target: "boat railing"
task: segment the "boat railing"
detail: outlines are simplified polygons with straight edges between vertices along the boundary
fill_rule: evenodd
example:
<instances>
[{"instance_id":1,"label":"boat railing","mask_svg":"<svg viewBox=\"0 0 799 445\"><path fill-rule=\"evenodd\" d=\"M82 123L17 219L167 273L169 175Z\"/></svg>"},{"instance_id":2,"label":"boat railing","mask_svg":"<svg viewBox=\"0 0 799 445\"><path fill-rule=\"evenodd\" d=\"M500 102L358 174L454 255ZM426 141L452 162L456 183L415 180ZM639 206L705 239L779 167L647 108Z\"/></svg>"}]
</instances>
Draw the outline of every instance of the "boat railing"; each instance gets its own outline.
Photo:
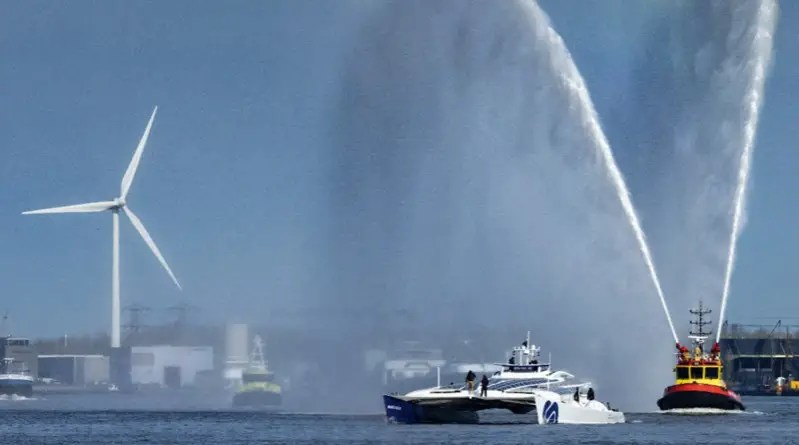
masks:
<instances>
[{"instance_id":1,"label":"boat railing","mask_svg":"<svg viewBox=\"0 0 799 445\"><path fill-rule=\"evenodd\" d=\"M531 379L505 379L490 383L489 382L488 389L492 390L505 392L510 391L516 391L528 388L538 388L548 385L546 384L555 385L562 383L562 380L556 380L545 378L535 378Z\"/></svg>"},{"instance_id":2,"label":"boat railing","mask_svg":"<svg viewBox=\"0 0 799 445\"><path fill-rule=\"evenodd\" d=\"M20 362L16 361L12 358L4 358L0 366L0 374L6 374L29 375L31 373L30 369L25 366L28 365L24 362Z\"/></svg>"},{"instance_id":3,"label":"boat railing","mask_svg":"<svg viewBox=\"0 0 799 445\"><path fill-rule=\"evenodd\" d=\"M533 363L527 364L505 363L495 363L493 365L502 366L505 371L512 372L540 372L547 371L551 369L550 363Z\"/></svg>"},{"instance_id":4,"label":"boat railing","mask_svg":"<svg viewBox=\"0 0 799 445\"><path fill-rule=\"evenodd\" d=\"M441 389L446 389L461 388L467 386L464 384L462 384L451 382L447 384L439 384L435 387Z\"/></svg>"}]
</instances>

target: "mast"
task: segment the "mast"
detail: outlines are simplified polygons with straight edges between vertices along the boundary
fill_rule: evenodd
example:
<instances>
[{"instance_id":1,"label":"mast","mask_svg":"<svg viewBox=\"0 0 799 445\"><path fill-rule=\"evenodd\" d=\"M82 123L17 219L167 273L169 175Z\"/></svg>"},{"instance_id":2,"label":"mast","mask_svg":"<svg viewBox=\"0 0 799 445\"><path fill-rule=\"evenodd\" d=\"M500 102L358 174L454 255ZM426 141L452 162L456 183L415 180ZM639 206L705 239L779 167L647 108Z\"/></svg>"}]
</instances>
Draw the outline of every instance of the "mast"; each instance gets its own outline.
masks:
<instances>
[{"instance_id":1,"label":"mast","mask_svg":"<svg viewBox=\"0 0 799 445\"><path fill-rule=\"evenodd\" d=\"M705 316L713 312L709 308L705 308L700 300L698 308L689 310L690 313L695 316L695 320L690 321L691 326L691 330L689 333L689 337L700 347L713 331L705 331L705 326L709 325L713 322L705 320Z\"/></svg>"},{"instance_id":2,"label":"mast","mask_svg":"<svg viewBox=\"0 0 799 445\"><path fill-rule=\"evenodd\" d=\"M263 353L263 342L260 336L256 335L253 340L253 346L252 350L250 354L250 366L257 369L261 369L266 370L267 368Z\"/></svg>"}]
</instances>

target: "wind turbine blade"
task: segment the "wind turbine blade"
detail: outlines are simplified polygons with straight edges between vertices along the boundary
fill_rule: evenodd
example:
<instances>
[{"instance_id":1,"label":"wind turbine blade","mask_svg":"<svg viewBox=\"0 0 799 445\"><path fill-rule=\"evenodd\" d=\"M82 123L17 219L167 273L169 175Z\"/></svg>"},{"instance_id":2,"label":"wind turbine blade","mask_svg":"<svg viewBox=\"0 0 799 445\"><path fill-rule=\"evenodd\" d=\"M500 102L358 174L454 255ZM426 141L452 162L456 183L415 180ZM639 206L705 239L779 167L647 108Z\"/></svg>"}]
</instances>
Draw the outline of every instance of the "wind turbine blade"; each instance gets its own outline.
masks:
<instances>
[{"instance_id":1,"label":"wind turbine blade","mask_svg":"<svg viewBox=\"0 0 799 445\"><path fill-rule=\"evenodd\" d=\"M135 151L132 159L123 177L121 184L121 198L124 199L127 195L136 173L143 151L148 139L157 110L157 105L153 111L142 137Z\"/></svg>"},{"instance_id":2,"label":"wind turbine blade","mask_svg":"<svg viewBox=\"0 0 799 445\"><path fill-rule=\"evenodd\" d=\"M181 286L154 242L138 217L127 207L122 207L133 225L139 233L171 278L179 289L182 290Z\"/></svg>"},{"instance_id":3,"label":"wind turbine blade","mask_svg":"<svg viewBox=\"0 0 799 445\"><path fill-rule=\"evenodd\" d=\"M73 205L58 207L27 211L23 212L22 215L41 214L75 213L89 213L105 211L110 209L117 205L117 203L113 201L103 201L101 202L96 202Z\"/></svg>"}]
</instances>

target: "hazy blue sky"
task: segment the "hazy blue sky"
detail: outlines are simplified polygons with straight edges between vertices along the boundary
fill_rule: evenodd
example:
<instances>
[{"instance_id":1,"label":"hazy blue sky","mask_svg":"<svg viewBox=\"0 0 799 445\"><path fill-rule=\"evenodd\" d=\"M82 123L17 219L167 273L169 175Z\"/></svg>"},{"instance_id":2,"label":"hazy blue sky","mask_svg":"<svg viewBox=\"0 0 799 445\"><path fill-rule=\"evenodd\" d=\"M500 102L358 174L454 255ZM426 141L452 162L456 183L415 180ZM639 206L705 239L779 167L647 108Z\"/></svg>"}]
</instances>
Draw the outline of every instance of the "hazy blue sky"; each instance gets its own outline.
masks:
<instances>
[{"instance_id":1,"label":"hazy blue sky","mask_svg":"<svg viewBox=\"0 0 799 445\"><path fill-rule=\"evenodd\" d=\"M113 198L154 104L160 111L128 201L149 230L186 290L180 294L127 222L122 220L122 305L136 301L159 309L184 301L199 307L198 318L217 321L232 317L251 321L297 306L290 303L313 290L320 221L324 216L324 167L338 161L326 149L344 60L368 2L288 1L203 3L186 2L0 2L0 310L10 311L16 333L34 336L107 329L110 300L111 216L107 214L37 216L19 216L23 210ZM799 116L793 93L799 90L799 5L784 1L775 42L775 58L758 135L747 227L742 238L730 305L730 318L758 323L758 317L799 316L794 277L799 258L799 216L794 195L799 185L795 129ZM644 2L566 2L553 0L541 2L569 47L590 88L601 117L617 112L619 97L629 90L628 75L639 60L654 10ZM622 169L634 167L636 154L622 145L615 147ZM625 128L607 128L612 143ZM635 201L637 186L635 172L628 171ZM156 311L152 321L164 318Z\"/></svg>"}]
</instances>

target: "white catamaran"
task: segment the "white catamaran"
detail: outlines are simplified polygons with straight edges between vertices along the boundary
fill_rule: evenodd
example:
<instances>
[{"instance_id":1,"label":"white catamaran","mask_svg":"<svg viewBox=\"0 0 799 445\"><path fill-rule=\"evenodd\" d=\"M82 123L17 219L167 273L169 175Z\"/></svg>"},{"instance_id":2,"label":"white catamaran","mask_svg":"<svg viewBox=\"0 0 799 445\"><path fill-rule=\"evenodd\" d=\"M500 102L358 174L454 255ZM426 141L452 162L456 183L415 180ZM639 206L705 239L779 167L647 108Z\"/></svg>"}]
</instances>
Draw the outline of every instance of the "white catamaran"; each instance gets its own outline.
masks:
<instances>
[{"instance_id":1,"label":"white catamaran","mask_svg":"<svg viewBox=\"0 0 799 445\"><path fill-rule=\"evenodd\" d=\"M536 410L538 424L604 424L621 423L625 421L624 414L594 399L594 392L589 383L568 384L575 376L565 371L552 371L550 363L540 363L540 348L530 343L530 336L528 332L527 340L513 349L512 358L506 363L496 363L502 368L490 377L484 390L474 377L464 385L436 386L431 388L416 390L403 395L392 394L383 396L387 419L392 422L403 423L473 423L479 420L478 412L487 409L506 409L516 414L526 414Z\"/></svg>"}]
</instances>

